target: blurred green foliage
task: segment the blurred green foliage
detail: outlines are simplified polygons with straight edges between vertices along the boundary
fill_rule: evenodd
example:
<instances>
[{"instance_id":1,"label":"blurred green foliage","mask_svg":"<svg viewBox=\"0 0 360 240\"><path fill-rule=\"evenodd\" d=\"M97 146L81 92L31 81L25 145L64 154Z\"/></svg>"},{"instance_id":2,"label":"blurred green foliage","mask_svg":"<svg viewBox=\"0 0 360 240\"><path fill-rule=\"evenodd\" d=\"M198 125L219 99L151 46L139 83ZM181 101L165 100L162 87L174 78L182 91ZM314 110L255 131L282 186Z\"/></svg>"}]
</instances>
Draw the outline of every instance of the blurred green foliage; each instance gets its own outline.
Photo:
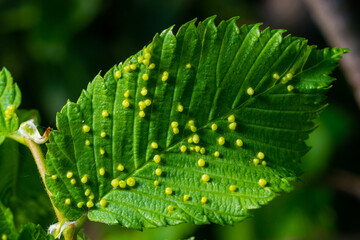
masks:
<instances>
[{"instance_id":1,"label":"blurred green foliage","mask_svg":"<svg viewBox=\"0 0 360 240\"><path fill-rule=\"evenodd\" d=\"M298 9L304 16L292 15L292 21L274 21L285 16L275 12L274 4L280 1L196 0L151 0L124 1L108 0L54 0L50 1L34 0L0 0L0 67L5 66L11 71L15 81L19 84L23 94L22 109L38 109L43 119L41 127L55 126L55 116L67 99L76 100L81 91L94 76L101 70L105 71L137 51L150 41L154 34L175 23L177 26L195 17L202 19L214 14L218 14L218 21L237 15L242 16L238 24L261 22L274 28L286 28L294 35L308 38L310 43L323 47L327 45L316 28L309 20L304 9ZM310 136L309 143L314 147L304 158L304 175L301 183L296 184L296 190L277 199L254 213L254 218L232 226L205 225L207 226L181 225L173 227L146 230L142 232L125 229L119 226L109 226L89 222L85 227L85 232L93 239L184 239L193 236L199 239L336 239L349 235L360 238L359 221L359 200L336 189L328 178L337 168L358 174L360 169L357 155L360 115L349 88L339 69L334 74L338 79L330 93L330 106L321 114L321 126ZM31 195L33 189L43 190L36 168L27 150L9 141L0 150L0 171L2 178L18 179L1 187L1 199L14 211L16 224L21 225L28 221L34 221L46 227L55 221L46 193Z\"/></svg>"}]
</instances>

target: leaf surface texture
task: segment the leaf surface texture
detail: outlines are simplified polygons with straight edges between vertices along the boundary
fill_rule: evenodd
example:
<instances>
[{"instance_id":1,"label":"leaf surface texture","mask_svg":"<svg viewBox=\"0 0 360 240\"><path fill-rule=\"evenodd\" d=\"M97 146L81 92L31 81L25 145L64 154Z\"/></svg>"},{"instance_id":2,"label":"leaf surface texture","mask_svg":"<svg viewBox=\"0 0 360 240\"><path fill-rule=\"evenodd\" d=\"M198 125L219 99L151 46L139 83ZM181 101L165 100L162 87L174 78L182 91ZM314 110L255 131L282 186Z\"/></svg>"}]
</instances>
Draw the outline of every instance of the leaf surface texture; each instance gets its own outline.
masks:
<instances>
[{"instance_id":1,"label":"leaf surface texture","mask_svg":"<svg viewBox=\"0 0 360 240\"><path fill-rule=\"evenodd\" d=\"M87 212L90 220L113 224L118 223L126 227L138 229L178 224L183 222L231 224L249 217L248 209L257 209L271 200L280 192L291 190L290 180L296 180L301 172L300 159L309 149L304 142L316 126L314 122L325 105L325 94L334 78L328 76L346 49L317 50L314 46L308 46L305 39L289 36L283 37L284 30L259 30L260 24L237 26L235 17L216 26L212 17L196 25L194 20L184 24L175 35L170 27L155 36L151 44L107 72L104 77L98 75L81 94L77 102L68 102L57 116L57 130L51 133L46 162L48 173L46 182L57 208L70 220L75 220Z\"/></svg>"}]
</instances>

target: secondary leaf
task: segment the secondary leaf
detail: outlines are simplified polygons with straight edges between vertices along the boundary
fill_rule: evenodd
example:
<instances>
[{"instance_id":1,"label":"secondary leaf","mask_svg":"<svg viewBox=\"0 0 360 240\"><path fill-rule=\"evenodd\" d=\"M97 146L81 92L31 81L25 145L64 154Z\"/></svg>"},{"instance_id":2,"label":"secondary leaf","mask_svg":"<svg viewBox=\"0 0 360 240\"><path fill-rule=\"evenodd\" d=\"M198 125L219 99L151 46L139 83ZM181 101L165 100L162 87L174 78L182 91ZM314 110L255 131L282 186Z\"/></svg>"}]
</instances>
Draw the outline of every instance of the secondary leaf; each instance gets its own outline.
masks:
<instances>
[{"instance_id":1,"label":"secondary leaf","mask_svg":"<svg viewBox=\"0 0 360 240\"><path fill-rule=\"evenodd\" d=\"M0 145L4 141L6 136L12 133L18 129L19 125L19 120L16 114L16 110L19 106L21 102L21 93L16 83L13 85L13 80L9 71L5 68L3 68L0 73Z\"/></svg>"},{"instance_id":2,"label":"secondary leaf","mask_svg":"<svg viewBox=\"0 0 360 240\"><path fill-rule=\"evenodd\" d=\"M306 40L289 36L281 37L285 30L259 30L259 24L237 27L235 18L222 22L216 27L212 16L196 26L195 20L183 25L175 36L170 28L155 36L151 44L121 64L112 68L102 78L99 74L82 93L77 103L68 102L57 116L57 130L51 133L46 162L48 173L46 183L52 193L55 205L68 219L73 220L88 212L89 219L110 224L118 223L127 227L137 229L178 224L184 222L230 224L248 217L248 210L257 208L273 199L279 192L291 190L290 180L295 180L300 173L300 158L309 150L304 141L315 127L314 121L325 104L325 94L333 79L327 76L347 49L318 50L313 46L308 46Z\"/></svg>"},{"instance_id":3,"label":"secondary leaf","mask_svg":"<svg viewBox=\"0 0 360 240\"><path fill-rule=\"evenodd\" d=\"M36 224L31 223L26 225L22 228L20 233L17 232L14 225L13 220L13 216L10 210L10 209L5 208L1 202L0 203L0 235L2 240L41 240L54 239L51 235L47 235L45 231L39 226L34 225Z\"/></svg>"},{"instance_id":4,"label":"secondary leaf","mask_svg":"<svg viewBox=\"0 0 360 240\"><path fill-rule=\"evenodd\" d=\"M18 237L18 233L16 232L15 227L13 223L13 217L10 210L4 207L2 203L0 201L0 235L2 238L3 239L15 239Z\"/></svg>"},{"instance_id":5,"label":"secondary leaf","mask_svg":"<svg viewBox=\"0 0 360 240\"><path fill-rule=\"evenodd\" d=\"M48 226L54 218L54 216L48 213L53 210L48 197L44 190L44 186L39 177L37 167L29 149L24 145L7 138L0 147L0 201L6 206L10 208L14 215L14 220L16 227L22 226L29 222L35 222L40 224L43 226ZM34 119L37 123L38 115L37 111L32 110L28 111L22 110L17 110L17 114L21 122L30 119L28 118Z\"/></svg>"}]
</instances>

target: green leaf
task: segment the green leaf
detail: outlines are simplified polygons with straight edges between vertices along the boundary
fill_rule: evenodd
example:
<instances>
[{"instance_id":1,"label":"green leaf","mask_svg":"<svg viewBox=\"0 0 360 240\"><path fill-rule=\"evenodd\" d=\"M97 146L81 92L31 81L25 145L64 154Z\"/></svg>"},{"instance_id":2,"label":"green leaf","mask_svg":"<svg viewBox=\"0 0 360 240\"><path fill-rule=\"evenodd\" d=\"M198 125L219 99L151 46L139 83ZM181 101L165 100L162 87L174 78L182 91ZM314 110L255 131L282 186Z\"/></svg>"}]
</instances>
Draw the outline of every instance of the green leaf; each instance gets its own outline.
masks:
<instances>
[{"instance_id":1,"label":"green leaf","mask_svg":"<svg viewBox=\"0 0 360 240\"><path fill-rule=\"evenodd\" d=\"M103 77L98 75L82 93L77 103L68 102L57 116L57 130L51 133L46 160L47 170L46 183L53 195L53 202L66 218L73 220L87 213L90 220L113 224L118 223L126 227L138 229L178 224L183 222L231 224L249 217L248 210L258 208L273 199L279 192L290 191L292 187L289 181L296 180L301 172L299 159L309 150L304 141L316 126L314 122L324 105L325 95L333 79L327 76L347 49L318 50L313 46L308 46L306 40L290 36L282 37L284 30L259 30L260 24L236 26L236 18L221 22L217 28L212 17L195 26L195 20L183 25L175 36L170 28L155 36L151 44L121 64L110 69Z\"/></svg>"},{"instance_id":2,"label":"green leaf","mask_svg":"<svg viewBox=\"0 0 360 240\"><path fill-rule=\"evenodd\" d=\"M0 204L0 235L2 240L16 240L14 239L23 240L41 240L54 239L51 235L47 235L45 231L38 225L36 226L35 224L31 223L24 226L19 233L16 230L13 221L13 216L10 210L3 205L1 201Z\"/></svg>"},{"instance_id":3,"label":"green leaf","mask_svg":"<svg viewBox=\"0 0 360 240\"><path fill-rule=\"evenodd\" d=\"M8 209L0 202L0 235L2 238L3 239L15 239L18 237L18 233L16 232L15 227L13 223L13 216L10 210Z\"/></svg>"},{"instance_id":4,"label":"green leaf","mask_svg":"<svg viewBox=\"0 0 360 240\"><path fill-rule=\"evenodd\" d=\"M16 111L19 106L21 102L21 93L16 83L13 85L13 80L11 75L9 71L5 68L3 68L0 73L0 145L4 141L6 136L14 132L18 129L19 125L19 120L16 114Z\"/></svg>"},{"instance_id":5,"label":"green leaf","mask_svg":"<svg viewBox=\"0 0 360 240\"><path fill-rule=\"evenodd\" d=\"M27 147L8 138L0 147L0 200L5 206L10 208L14 215L14 220L16 227L22 226L29 222L35 222L40 224L43 226L48 226L53 220L55 216L48 213L52 211L52 207L48 197L44 190L44 186L39 177L38 171L31 153Z\"/></svg>"}]
</instances>

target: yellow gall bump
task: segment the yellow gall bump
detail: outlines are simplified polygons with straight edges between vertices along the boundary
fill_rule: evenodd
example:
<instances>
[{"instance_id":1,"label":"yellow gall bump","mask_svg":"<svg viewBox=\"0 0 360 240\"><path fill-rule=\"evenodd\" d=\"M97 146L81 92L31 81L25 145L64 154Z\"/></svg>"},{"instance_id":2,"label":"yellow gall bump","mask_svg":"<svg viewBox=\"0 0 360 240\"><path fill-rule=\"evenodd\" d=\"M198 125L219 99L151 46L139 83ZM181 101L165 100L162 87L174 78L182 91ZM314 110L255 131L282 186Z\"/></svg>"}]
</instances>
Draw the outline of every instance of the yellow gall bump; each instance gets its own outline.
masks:
<instances>
[{"instance_id":1,"label":"yellow gall bump","mask_svg":"<svg viewBox=\"0 0 360 240\"><path fill-rule=\"evenodd\" d=\"M149 53L145 53L144 57L146 58L144 59L150 59L151 58L151 54Z\"/></svg>"},{"instance_id":2,"label":"yellow gall bump","mask_svg":"<svg viewBox=\"0 0 360 240\"><path fill-rule=\"evenodd\" d=\"M191 126L195 124L194 120L189 120L188 124Z\"/></svg>"},{"instance_id":3,"label":"yellow gall bump","mask_svg":"<svg viewBox=\"0 0 360 240\"><path fill-rule=\"evenodd\" d=\"M116 70L114 74L115 78L119 79L121 76L121 71L117 70L117 72Z\"/></svg>"},{"instance_id":4,"label":"yellow gall bump","mask_svg":"<svg viewBox=\"0 0 360 240\"><path fill-rule=\"evenodd\" d=\"M217 151L214 152L214 157L219 157L220 155L221 154Z\"/></svg>"},{"instance_id":5,"label":"yellow gall bump","mask_svg":"<svg viewBox=\"0 0 360 240\"><path fill-rule=\"evenodd\" d=\"M159 163L161 160L161 159L160 155L156 154L153 158L153 160L155 163Z\"/></svg>"},{"instance_id":6,"label":"yellow gall bump","mask_svg":"<svg viewBox=\"0 0 360 240\"><path fill-rule=\"evenodd\" d=\"M198 135L196 134L194 134L193 139L192 137L193 142L197 144L198 142L199 144L200 139Z\"/></svg>"},{"instance_id":7,"label":"yellow gall bump","mask_svg":"<svg viewBox=\"0 0 360 240\"><path fill-rule=\"evenodd\" d=\"M150 147L153 149L158 149L158 146L157 142L152 142Z\"/></svg>"},{"instance_id":8,"label":"yellow gall bump","mask_svg":"<svg viewBox=\"0 0 360 240\"><path fill-rule=\"evenodd\" d=\"M119 184L119 180L117 179L113 179L111 182L111 184L113 188L117 188Z\"/></svg>"},{"instance_id":9,"label":"yellow gall bump","mask_svg":"<svg viewBox=\"0 0 360 240\"><path fill-rule=\"evenodd\" d=\"M128 108L130 105L130 103L128 99L125 99L125 101L124 99L122 103L123 107Z\"/></svg>"},{"instance_id":10,"label":"yellow gall bump","mask_svg":"<svg viewBox=\"0 0 360 240\"><path fill-rule=\"evenodd\" d=\"M197 163L198 166L200 167L204 167L206 163L204 159L200 158Z\"/></svg>"},{"instance_id":11,"label":"yellow gall bump","mask_svg":"<svg viewBox=\"0 0 360 240\"><path fill-rule=\"evenodd\" d=\"M87 184L88 179L87 175L85 175L81 178L81 182L85 184L86 182Z\"/></svg>"},{"instance_id":12,"label":"yellow gall bump","mask_svg":"<svg viewBox=\"0 0 360 240\"><path fill-rule=\"evenodd\" d=\"M56 180L57 179L57 175L53 175L50 177L54 180Z\"/></svg>"},{"instance_id":13,"label":"yellow gall bump","mask_svg":"<svg viewBox=\"0 0 360 240\"><path fill-rule=\"evenodd\" d=\"M293 91L294 87L295 86L289 85L287 87L288 92L289 92Z\"/></svg>"},{"instance_id":14,"label":"yellow gall bump","mask_svg":"<svg viewBox=\"0 0 360 240\"><path fill-rule=\"evenodd\" d=\"M91 142L89 140L85 140L85 144L86 146L90 146Z\"/></svg>"},{"instance_id":15,"label":"yellow gall bump","mask_svg":"<svg viewBox=\"0 0 360 240\"><path fill-rule=\"evenodd\" d=\"M237 147L242 147L243 145L243 141L241 139L237 139L235 143Z\"/></svg>"},{"instance_id":16,"label":"yellow gall bump","mask_svg":"<svg viewBox=\"0 0 360 240\"><path fill-rule=\"evenodd\" d=\"M150 49L145 48L144 51L145 55L147 53L150 53L149 50Z\"/></svg>"},{"instance_id":17,"label":"yellow gall bump","mask_svg":"<svg viewBox=\"0 0 360 240\"><path fill-rule=\"evenodd\" d=\"M218 144L220 145L224 145L225 143L225 138L224 137L220 137L219 139L218 137Z\"/></svg>"},{"instance_id":18,"label":"yellow gall bump","mask_svg":"<svg viewBox=\"0 0 360 240\"><path fill-rule=\"evenodd\" d=\"M230 115L228 118L229 123L230 122L234 122L235 120L235 116L234 115Z\"/></svg>"},{"instance_id":19,"label":"yellow gall bump","mask_svg":"<svg viewBox=\"0 0 360 240\"><path fill-rule=\"evenodd\" d=\"M181 145L180 150L182 152L186 152L187 148L185 145Z\"/></svg>"},{"instance_id":20,"label":"yellow gall bump","mask_svg":"<svg viewBox=\"0 0 360 240\"><path fill-rule=\"evenodd\" d=\"M124 97L127 98L130 96L130 91L128 90L127 89L124 93Z\"/></svg>"},{"instance_id":21,"label":"yellow gall bump","mask_svg":"<svg viewBox=\"0 0 360 240\"><path fill-rule=\"evenodd\" d=\"M86 189L84 193L85 196L89 196L91 192L91 190L90 189Z\"/></svg>"},{"instance_id":22,"label":"yellow gall bump","mask_svg":"<svg viewBox=\"0 0 360 240\"><path fill-rule=\"evenodd\" d=\"M231 122L233 123L230 123L228 127L229 127L230 130L235 130L237 125L237 123L235 122Z\"/></svg>"},{"instance_id":23,"label":"yellow gall bump","mask_svg":"<svg viewBox=\"0 0 360 240\"><path fill-rule=\"evenodd\" d=\"M230 185L229 188L230 191L233 192L237 191L237 186L233 185Z\"/></svg>"},{"instance_id":24,"label":"yellow gall bump","mask_svg":"<svg viewBox=\"0 0 360 240\"><path fill-rule=\"evenodd\" d=\"M280 79L280 75L279 77L278 73L274 73L272 76L273 78L277 80Z\"/></svg>"},{"instance_id":25,"label":"yellow gall bump","mask_svg":"<svg viewBox=\"0 0 360 240\"><path fill-rule=\"evenodd\" d=\"M165 190L166 195L171 195L173 192L174 191L170 188L168 186Z\"/></svg>"},{"instance_id":26,"label":"yellow gall bump","mask_svg":"<svg viewBox=\"0 0 360 240\"><path fill-rule=\"evenodd\" d=\"M191 197L187 194L186 193L183 197L184 202L185 201L188 201L190 198Z\"/></svg>"},{"instance_id":27,"label":"yellow gall bump","mask_svg":"<svg viewBox=\"0 0 360 240\"><path fill-rule=\"evenodd\" d=\"M200 152L200 146L195 146L195 152Z\"/></svg>"},{"instance_id":28,"label":"yellow gall bump","mask_svg":"<svg viewBox=\"0 0 360 240\"><path fill-rule=\"evenodd\" d=\"M131 64L130 67L131 70L136 70L136 68L137 68L135 64Z\"/></svg>"},{"instance_id":29,"label":"yellow gall bump","mask_svg":"<svg viewBox=\"0 0 360 240\"><path fill-rule=\"evenodd\" d=\"M143 62L144 65L147 66L149 65L150 61L150 59L144 59Z\"/></svg>"},{"instance_id":30,"label":"yellow gall bump","mask_svg":"<svg viewBox=\"0 0 360 240\"><path fill-rule=\"evenodd\" d=\"M140 111L139 113L139 117L142 118L144 118L146 114L145 113L144 111Z\"/></svg>"},{"instance_id":31,"label":"yellow gall bump","mask_svg":"<svg viewBox=\"0 0 360 240\"><path fill-rule=\"evenodd\" d=\"M155 68L156 65L153 63L151 63L148 68L150 69L150 70Z\"/></svg>"},{"instance_id":32,"label":"yellow gall bump","mask_svg":"<svg viewBox=\"0 0 360 240\"><path fill-rule=\"evenodd\" d=\"M87 125L83 125L82 129L84 133L85 132L86 133L90 131L90 127Z\"/></svg>"},{"instance_id":33,"label":"yellow gall bump","mask_svg":"<svg viewBox=\"0 0 360 240\"><path fill-rule=\"evenodd\" d=\"M70 172L67 172L66 176L67 178L71 178L73 175L73 173L69 171Z\"/></svg>"},{"instance_id":34,"label":"yellow gall bump","mask_svg":"<svg viewBox=\"0 0 360 240\"><path fill-rule=\"evenodd\" d=\"M289 79L285 76L283 78L282 76L281 82L282 84L286 84L287 83Z\"/></svg>"},{"instance_id":35,"label":"yellow gall bump","mask_svg":"<svg viewBox=\"0 0 360 240\"><path fill-rule=\"evenodd\" d=\"M70 181L71 184L74 185L76 184L76 179L72 178Z\"/></svg>"},{"instance_id":36,"label":"yellow gall bump","mask_svg":"<svg viewBox=\"0 0 360 240\"><path fill-rule=\"evenodd\" d=\"M105 199L101 199L99 203L100 206L102 207L106 207L107 205L107 201Z\"/></svg>"},{"instance_id":37,"label":"yellow gall bump","mask_svg":"<svg viewBox=\"0 0 360 240\"><path fill-rule=\"evenodd\" d=\"M259 179L258 183L261 187L265 187L267 185L267 181L264 179Z\"/></svg>"},{"instance_id":38,"label":"yellow gall bump","mask_svg":"<svg viewBox=\"0 0 360 240\"><path fill-rule=\"evenodd\" d=\"M144 87L141 91L141 95L144 96L146 96L148 92L149 91L145 88Z\"/></svg>"},{"instance_id":39,"label":"yellow gall bump","mask_svg":"<svg viewBox=\"0 0 360 240\"><path fill-rule=\"evenodd\" d=\"M119 187L121 188L125 188L126 186L126 182L124 180L120 180L119 183Z\"/></svg>"},{"instance_id":40,"label":"yellow gall bump","mask_svg":"<svg viewBox=\"0 0 360 240\"><path fill-rule=\"evenodd\" d=\"M197 127L195 126L190 126L190 130L193 132L196 132L197 131Z\"/></svg>"},{"instance_id":41,"label":"yellow gall bump","mask_svg":"<svg viewBox=\"0 0 360 240\"><path fill-rule=\"evenodd\" d=\"M266 167L267 163L266 161L262 161L261 163L263 167Z\"/></svg>"},{"instance_id":42,"label":"yellow gall bump","mask_svg":"<svg viewBox=\"0 0 360 240\"><path fill-rule=\"evenodd\" d=\"M155 171L155 173L157 176L161 176L162 174L162 170L159 168L158 167Z\"/></svg>"},{"instance_id":43,"label":"yellow gall bump","mask_svg":"<svg viewBox=\"0 0 360 240\"><path fill-rule=\"evenodd\" d=\"M145 82L146 81L149 79L149 75L146 73L145 72L142 76L142 78Z\"/></svg>"},{"instance_id":44,"label":"yellow gall bump","mask_svg":"<svg viewBox=\"0 0 360 240\"><path fill-rule=\"evenodd\" d=\"M107 132L102 131L100 134L101 137L104 138L105 138L107 134L105 133Z\"/></svg>"},{"instance_id":45,"label":"yellow gall bump","mask_svg":"<svg viewBox=\"0 0 360 240\"><path fill-rule=\"evenodd\" d=\"M139 105L140 110L142 110L146 108L146 105L144 101L139 101L138 105Z\"/></svg>"},{"instance_id":46,"label":"yellow gall bump","mask_svg":"<svg viewBox=\"0 0 360 240\"><path fill-rule=\"evenodd\" d=\"M143 58L142 56L138 56L137 61L138 59L138 63L142 63L144 59Z\"/></svg>"},{"instance_id":47,"label":"yellow gall bump","mask_svg":"<svg viewBox=\"0 0 360 240\"><path fill-rule=\"evenodd\" d=\"M205 154L206 151L204 147L203 146L200 150L201 155L202 154Z\"/></svg>"},{"instance_id":48,"label":"yellow gall bump","mask_svg":"<svg viewBox=\"0 0 360 240\"><path fill-rule=\"evenodd\" d=\"M193 143L193 138L191 137L189 138L188 139L188 143Z\"/></svg>"},{"instance_id":49,"label":"yellow gall bump","mask_svg":"<svg viewBox=\"0 0 360 240\"><path fill-rule=\"evenodd\" d=\"M203 174L201 178L202 181L205 182L209 182L210 180L210 176L207 174Z\"/></svg>"},{"instance_id":50,"label":"yellow gall bump","mask_svg":"<svg viewBox=\"0 0 360 240\"><path fill-rule=\"evenodd\" d=\"M253 162L255 166L259 164L260 160L259 162L259 159L255 158L254 157Z\"/></svg>"},{"instance_id":51,"label":"yellow gall bump","mask_svg":"<svg viewBox=\"0 0 360 240\"><path fill-rule=\"evenodd\" d=\"M1 240L7 240L7 235L6 234L2 234L2 236Z\"/></svg>"},{"instance_id":52,"label":"yellow gall bump","mask_svg":"<svg viewBox=\"0 0 360 240\"><path fill-rule=\"evenodd\" d=\"M15 109L16 109L14 105L11 105L7 106L7 107L4 113L5 113L5 120L8 121L15 115Z\"/></svg>"},{"instance_id":53,"label":"yellow gall bump","mask_svg":"<svg viewBox=\"0 0 360 240\"><path fill-rule=\"evenodd\" d=\"M169 73L165 71L165 73L164 71L161 79L163 82L164 82L168 80Z\"/></svg>"},{"instance_id":54,"label":"yellow gall bump","mask_svg":"<svg viewBox=\"0 0 360 240\"><path fill-rule=\"evenodd\" d=\"M135 186L136 182L134 178L131 177L126 180L127 185L131 187Z\"/></svg>"},{"instance_id":55,"label":"yellow gall bump","mask_svg":"<svg viewBox=\"0 0 360 240\"><path fill-rule=\"evenodd\" d=\"M124 170L124 166L122 164L118 164L117 169L119 171L123 171Z\"/></svg>"},{"instance_id":56,"label":"yellow gall bump","mask_svg":"<svg viewBox=\"0 0 360 240\"><path fill-rule=\"evenodd\" d=\"M198 152L200 151L200 146L195 146L195 151Z\"/></svg>"},{"instance_id":57,"label":"yellow gall bump","mask_svg":"<svg viewBox=\"0 0 360 240\"><path fill-rule=\"evenodd\" d=\"M100 151L99 151L101 155L104 155L105 154L105 150L102 148L100 148Z\"/></svg>"},{"instance_id":58,"label":"yellow gall bump","mask_svg":"<svg viewBox=\"0 0 360 240\"><path fill-rule=\"evenodd\" d=\"M174 128L178 127L178 122L177 121L173 121L172 123L171 121L171 127Z\"/></svg>"},{"instance_id":59,"label":"yellow gall bump","mask_svg":"<svg viewBox=\"0 0 360 240\"><path fill-rule=\"evenodd\" d=\"M189 69L192 67L190 63L188 63L187 65L186 63L186 68Z\"/></svg>"},{"instance_id":60,"label":"yellow gall bump","mask_svg":"<svg viewBox=\"0 0 360 240\"><path fill-rule=\"evenodd\" d=\"M253 88L249 87L247 90L247 94L251 96L255 93L254 92Z\"/></svg>"},{"instance_id":61,"label":"yellow gall bump","mask_svg":"<svg viewBox=\"0 0 360 240\"><path fill-rule=\"evenodd\" d=\"M103 110L101 114L103 118L107 118L109 116L109 112L107 110Z\"/></svg>"},{"instance_id":62,"label":"yellow gall bump","mask_svg":"<svg viewBox=\"0 0 360 240\"><path fill-rule=\"evenodd\" d=\"M86 205L88 208L92 208L94 205L94 204L91 200L87 202Z\"/></svg>"},{"instance_id":63,"label":"yellow gall bump","mask_svg":"<svg viewBox=\"0 0 360 240\"><path fill-rule=\"evenodd\" d=\"M11 112L15 111L16 108L15 105L10 105L7 107L7 111L8 110Z\"/></svg>"},{"instance_id":64,"label":"yellow gall bump","mask_svg":"<svg viewBox=\"0 0 360 240\"><path fill-rule=\"evenodd\" d=\"M214 131L216 131L218 128L217 124L213 123L211 126L211 129Z\"/></svg>"},{"instance_id":65,"label":"yellow gall bump","mask_svg":"<svg viewBox=\"0 0 360 240\"><path fill-rule=\"evenodd\" d=\"M290 79L285 76L283 78L282 76L281 82L282 84L286 84Z\"/></svg>"},{"instance_id":66,"label":"yellow gall bump","mask_svg":"<svg viewBox=\"0 0 360 240\"><path fill-rule=\"evenodd\" d=\"M99 173L101 176L105 175L105 170L102 166L102 168L100 168Z\"/></svg>"},{"instance_id":67,"label":"yellow gall bump","mask_svg":"<svg viewBox=\"0 0 360 240\"><path fill-rule=\"evenodd\" d=\"M177 128L173 128L172 130L175 135L179 133L179 129Z\"/></svg>"},{"instance_id":68,"label":"yellow gall bump","mask_svg":"<svg viewBox=\"0 0 360 240\"><path fill-rule=\"evenodd\" d=\"M177 111L182 112L183 112L183 107L180 103L177 107Z\"/></svg>"},{"instance_id":69,"label":"yellow gall bump","mask_svg":"<svg viewBox=\"0 0 360 240\"><path fill-rule=\"evenodd\" d=\"M286 76L287 79L290 80L293 78L293 74L291 73L287 73Z\"/></svg>"},{"instance_id":70,"label":"yellow gall bump","mask_svg":"<svg viewBox=\"0 0 360 240\"><path fill-rule=\"evenodd\" d=\"M80 208L82 208L84 204L84 202L79 202L78 204L77 202L77 207Z\"/></svg>"},{"instance_id":71,"label":"yellow gall bump","mask_svg":"<svg viewBox=\"0 0 360 240\"><path fill-rule=\"evenodd\" d=\"M146 106L150 106L151 104L151 100L150 99L146 99L144 102Z\"/></svg>"},{"instance_id":72,"label":"yellow gall bump","mask_svg":"<svg viewBox=\"0 0 360 240\"><path fill-rule=\"evenodd\" d=\"M206 197L202 197L201 199L201 203L204 204L205 204L209 201L208 200Z\"/></svg>"},{"instance_id":73,"label":"yellow gall bump","mask_svg":"<svg viewBox=\"0 0 360 240\"><path fill-rule=\"evenodd\" d=\"M153 186L157 186L161 183L157 180L155 180L153 184L155 185Z\"/></svg>"},{"instance_id":74,"label":"yellow gall bump","mask_svg":"<svg viewBox=\"0 0 360 240\"><path fill-rule=\"evenodd\" d=\"M94 198L94 194L92 194L89 196L89 200L93 200Z\"/></svg>"},{"instance_id":75,"label":"yellow gall bump","mask_svg":"<svg viewBox=\"0 0 360 240\"><path fill-rule=\"evenodd\" d=\"M65 203L66 205L70 205L71 204L71 200L72 199L69 198L65 199Z\"/></svg>"},{"instance_id":76,"label":"yellow gall bump","mask_svg":"<svg viewBox=\"0 0 360 240\"><path fill-rule=\"evenodd\" d=\"M257 157L260 159L264 159L265 156L263 152L258 152Z\"/></svg>"},{"instance_id":77,"label":"yellow gall bump","mask_svg":"<svg viewBox=\"0 0 360 240\"><path fill-rule=\"evenodd\" d=\"M130 66L128 65L126 67L125 65L123 69L125 70L123 71L129 72L130 70Z\"/></svg>"},{"instance_id":78,"label":"yellow gall bump","mask_svg":"<svg viewBox=\"0 0 360 240\"><path fill-rule=\"evenodd\" d=\"M174 211L174 207L171 205L170 204L167 208L168 211L170 212Z\"/></svg>"}]
</instances>

